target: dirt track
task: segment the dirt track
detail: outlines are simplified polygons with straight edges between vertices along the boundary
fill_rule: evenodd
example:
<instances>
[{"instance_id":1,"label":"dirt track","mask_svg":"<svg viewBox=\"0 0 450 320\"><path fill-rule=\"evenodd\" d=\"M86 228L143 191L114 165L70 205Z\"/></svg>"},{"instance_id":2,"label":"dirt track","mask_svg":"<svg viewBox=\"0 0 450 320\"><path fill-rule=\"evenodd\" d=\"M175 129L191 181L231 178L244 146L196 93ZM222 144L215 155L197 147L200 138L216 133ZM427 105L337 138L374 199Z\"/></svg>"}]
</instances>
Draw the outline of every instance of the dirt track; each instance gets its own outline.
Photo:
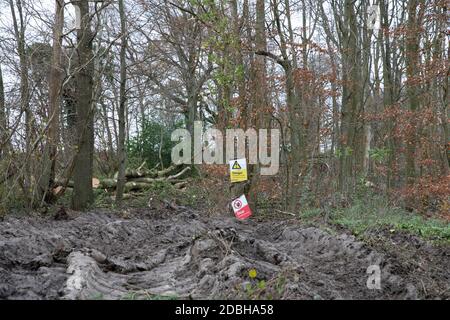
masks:
<instances>
[{"instance_id":1,"label":"dirt track","mask_svg":"<svg viewBox=\"0 0 450 320\"><path fill-rule=\"evenodd\" d=\"M198 213L184 208L180 210L164 211L139 210L124 218L108 212L74 213L66 220L57 221L51 218L31 217L7 217L0 225L0 299L111 299L168 297L202 299L219 298L248 298L250 294L258 298L309 299L382 299L449 298L450 271L448 271L450 252L449 248L436 248L420 240L402 239L395 243L402 251L390 253L368 247L345 233L334 235L313 227L303 227L292 222L240 222L231 217L205 218ZM380 264L382 290L369 290L366 286L368 265ZM249 293L245 288L249 281L248 270L253 268L258 271L257 280L266 280L266 290ZM401 252L411 253L410 261L403 260Z\"/></svg>"}]
</instances>

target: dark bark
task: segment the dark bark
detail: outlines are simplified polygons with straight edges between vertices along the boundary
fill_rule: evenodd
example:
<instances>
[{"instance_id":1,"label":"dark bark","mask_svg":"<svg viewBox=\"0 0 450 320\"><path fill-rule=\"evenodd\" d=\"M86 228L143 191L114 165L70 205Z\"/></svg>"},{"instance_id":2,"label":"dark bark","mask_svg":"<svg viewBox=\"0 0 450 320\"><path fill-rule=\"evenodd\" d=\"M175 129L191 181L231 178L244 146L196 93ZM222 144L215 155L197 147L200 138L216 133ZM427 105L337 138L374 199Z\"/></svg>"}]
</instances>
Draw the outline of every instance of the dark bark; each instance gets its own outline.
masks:
<instances>
[{"instance_id":1,"label":"dark bark","mask_svg":"<svg viewBox=\"0 0 450 320\"><path fill-rule=\"evenodd\" d=\"M340 157L339 188L340 192L346 193L353 187L356 174L355 161L355 153L358 149L357 138L357 131L359 127L359 115L361 111L361 60L358 39L358 32L357 17L352 0L345 0L344 7L344 13L343 30L341 35L342 41L342 47L341 51L342 57L343 87L341 117L340 135Z\"/></svg>"},{"instance_id":2,"label":"dark bark","mask_svg":"<svg viewBox=\"0 0 450 320\"><path fill-rule=\"evenodd\" d=\"M420 107L420 84L418 83L419 69L419 46L421 37L420 30L420 19L416 13L417 9L424 5L424 1L420 0L409 0L407 5L408 15L406 42L406 74L407 78L406 85L406 89L409 102L409 109L411 112L411 127L410 135L406 140L406 175L409 183L416 177L416 162L415 164L417 137L417 117L416 113Z\"/></svg>"},{"instance_id":3,"label":"dark bark","mask_svg":"<svg viewBox=\"0 0 450 320\"><path fill-rule=\"evenodd\" d=\"M77 115L76 119L77 137L76 152L73 177L74 183L74 190L72 198L72 208L75 210L85 210L93 201L92 179L93 169L94 137L94 107L92 99L93 91L93 56L92 45L93 35L90 27L89 4L85 1L76 2L80 8L81 16L81 28L77 33L77 42L78 68L79 70L75 76L76 89L76 107Z\"/></svg>"},{"instance_id":4,"label":"dark bark","mask_svg":"<svg viewBox=\"0 0 450 320\"><path fill-rule=\"evenodd\" d=\"M121 29L121 37L120 64L120 76L119 121L119 137L118 146L119 166L119 170L116 194L116 200L117 204L121 205L124 189L125 181L126 159L125 140L126 134L125 130L126 108L126 79L127 75L126 62L127 38L126 21L124 4L124 0L119 0L119 9Z\"/></svg>"}]
</instances>

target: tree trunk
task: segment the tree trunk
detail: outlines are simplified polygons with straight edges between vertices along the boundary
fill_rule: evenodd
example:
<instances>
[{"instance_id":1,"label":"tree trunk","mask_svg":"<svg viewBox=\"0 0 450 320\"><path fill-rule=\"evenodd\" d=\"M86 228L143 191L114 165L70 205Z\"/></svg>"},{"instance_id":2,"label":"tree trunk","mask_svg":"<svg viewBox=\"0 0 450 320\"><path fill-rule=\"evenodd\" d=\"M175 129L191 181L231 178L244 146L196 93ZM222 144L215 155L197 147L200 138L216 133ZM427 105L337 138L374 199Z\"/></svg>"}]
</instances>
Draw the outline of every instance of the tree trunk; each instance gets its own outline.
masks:
<instances>
[{"instance_id":1,"label":"tree trunk","mask_svg":"<svg viewBox=\"0 0 450 320\"><path fill-rule=\"evenodd\" d=\"M48 120L50 123L44 152L43 171L39 184L39 197L45 196L46 200L51 201L52 192L51 191L55 178L56 159L59 140L59 127L60 123L59 119L60 113L61 94L62 72L62 37L64 21L64 0L55 0L55 18L53 34L52 62L50 71L49 90L49 103Z\"/></svg>"},{"instance_id":2,"label":"tree trunk","mask_svg":"<svg viewBox=\"0 0 450 320\"><path fill-rule=\"evenodd\" d=\"M389 32L384 32L384 30L389 30L389 15L388 11L389 7L389 3L384 0L380 0L380 4L381 24L382 30L380 31L379 44L381 50L382 62L383 84L383 105L385 110L393 105L393 88L391 58L391 42ZM389 151L387 163L388 163L388 170L386 180L387 188L390 189L393 183L393 174L392 169L394 165L396 152L395 147L395 141L393 137L394 121L388 118L387 123L387 137L386 146Z\"/></svg>"},{"instance_id":3,"label":"tree trunk","mask_svg":"<svg viewBox=\"0 0 450 320\"><path fill-rule=\"evenodd\" d=\"M356 138L356 134L361 91L360 82L360 67L361 63L358 45L358 33L357 18L352 0L345 0L344 9L344 30L342 35L343 41L342 55L343 85L340 138L340 159L339 188L340 192L347 193L354 182L355 172L354 167L355 161L355 152L357 147Z\"/></svg>"},{"instance_id":4,"label":"tree trunk","mask_svg":"<svg viewBox=\"0 0 450 320\"><path fill-rule=\"evenodd\" d=\"M266 71L266 57L258 54L253 61L253 77L252 81L253 85L254 98L252 104L252 109L248 115L250 123L249 127L252 127L258 129L265 128L266 121L268 117L268 106L266 94L267 94ZM257 0L256 5L255 43L255 49L258 51L266 51L267 43L266 43L265 20L265 0ZM258 164L248 166L248 175L250 183L246 184L245 193L247 194L249 204L254 212L256 212L257 206L257 198L256 189L258 185L260 176L260 168Z\"/></svg>"},{"instance_id":5,"label":"tree trunk","mask_svg":"<svg viewBox=\"0 0 450 320\"><path fill-rule=\"evenodd\" d=\"M440 103L436 103L435 112L440 115L441 119L440 129L438 124L437 130L440 131L441 140L438 144L437 149L438 157L441 164L441 175L446 176L450 174L450 150L447 145L450 140L448 125L449 113L450 107L448 99L448 92L450 76L450 68L447 68L447 72L444 80L440 84L437 76L433 81L436 99ZM448 61L449 55L445 56L445 32L448 27L445 18L438 19L436 22L436 29L439 33L435 35L434 46L433 60L438 61ZM443 17L448 17L447 12L447 6L440 7L438 1L434 5L434 10L437 15ZM447 53L450 54L450 46L447 46Z\"/></svg>"},{"instance_id":6,"label":"tree trunk","mask_svg":"<svg viewBox=\"0 0 450 320\"><path fill-rule=\"evenodd\" d=\"M233 28L233 34L235 46L232 49L234 53L233 56L233 63L237 71L239 72L235 72L237 75L235 80L238 93L238 100L237 104L240 114L242 127L246 129L246 125L242 121L246 119L246 104L247 99L246 86L245 75L246 71L245 69L244 58L242 50L241 28L245 22L246 17L245 8L243 10L243 14L242 19L239 19L238 12L238 0L231 0L231 12Z\"/></svg>"},{"instance_id":7,"label":"tree trunk","mask_svg":"<svg viewBox=\"0 0 450 320\"><path fill-rule=\"evenodd\" d=\"M409 100L409 109L411 112L411 130L409 138L406 141L406 170L407 182L410 183L415 178L416 174L415 162L416 152L417 127L416 114L420 106L420 86L417 82L417 80L419 69L419 53L420 33L416 11L419 5L423 5L423 1L417 0L408 0L408 17L406 43L406 69L407 79L406 83L408 100Z\"/></svg>"},{"instance_id":8,"label":"tree trunk","mask_svg":"<svg viewBox=\"0 0 450 320\"><path fill-rule=\"evenodd\" d=\"M106 133L107 140L108 154L109 162L114 156L114 149L112 136L111 129L109 124L109 120L107 106L104 100L104 97L101 97L101 102L100 102L102 110L102 114L104 129Z\"/></svg>"},{"instance_id":9,"label":"tree trunk","mask_svg":"<svg viewBox=\"0 0 450 320\"><path fill-rule=\"evenodd\" d=\"M119 9L121 29L121 39L120 62L120 91L119 114L119 137L118 146L119 166L119 170L116 194L116 201L119 206L122 200L125 182L126 159L125 140L126 135L125 130L125 119L126 115L125 111L126 107L126 59L127 42L125 9L123 0L119 0Z\"/></svg>"},{"instance_id":10,"label":"tree trunk","mask_svg":"<svg viewBox=\"0 0 450 320\"><path fill-rule=\"evenodd\" d=\"M6 110L5 98L4 89L2 70L1 65L0 64L0 160L3 158L6 153L8 142L5 141L8 137L7 123Z\"/></svg>"},{"instance_id":11,"label":"tree trunk","mask_svg":"<svg viewBox=\"0 0 450 320\"><path fill-rule=\"evenodd\" d=\"M250 124L248 121L251 115L247 101L247 94L245 73L246 73L242 48L242 42L241 27L248 23L248 3L243 2L242 16L240 20L239 15L238 0L232 0L230 3L233 38L232 45L230 49L231 53L230 58L235 69L235 85L238 94L237 103L237 108L239 111L239 127L246 131ZM230 190L233 198L237 198L244 194L248 193L248 190L250 186L249 181L242 183L231 183ZM227 128L226 123L222 126L225 130ZM224 149L226 146L226 142L224 138ZM228 100L230 100L231 96L227 96Z\"/></svg>"},{"instance_id":12,"label":"tree trunk","mask_svg":"<svg viewBox=\"0 0 450 320\"><path fill-rule=\"evenodd\" d=\"M78 64L79 70L75 76L76 88L76 110L77 114L76 121L78 137L74 170L74 190L72 198L72 208L75 210L85 210L93 201L92 177L93 173L94 132L93 128L94 122L94 108L92 100L93 88L93 57L92 44L93 36L90 27L89 5L87 1L79 1L75 4L79 5L81 17L81 28L77 33L77 44Z\"/></svg>"},{"instance_id":13,"label":"tree trunk","mask_svg":"<svg viewBox=\"0 0 450 320\"><path fill-rule=\"evenodd\" d=\"M450 95L449 91L450 89L449 85L450 79L450 68L448 68L446 76L446 80L443 81L442 90L442 99L443 103L442 104L441 121L442 125L443 145L442 150L443 166L443 174L448 175L450 171L450 149L448 146L450 139L450 130L448 120L450 117L450 101L449 97ZM443 11L443 15L445 16L449 15L447 14L448 8L444 6ZM450 44L447 47L447 60L450 56Z\"/></svg>"},{"instance_id":14,"label":"tree trunk","mask_svg":"<svg viewBox=\"0 0 450 320\"><path fill-rule=\"evenodd\" d=\"M14 33L17 45L17 50L19 55L20 73L20 99L21 109L25 114L25 139L26 145L25 150L28 157L31 155L31 141L32 113L29 104L29 93L28 70L29 69L27 55L26 57L25 34L25 23L23 13L22 0L17 0L16 4L19 21L17 18L13 0L9 1L13 23ZM32 188L30 179L32 175L31 168L31 161L27 161L25 165L24 180L23 178L25 192L28 192L25 196L28 200L29 207L33 205L33 199L29 195Z\"/></svg>"},{"instance_id":15,"label":"tree trunk","mask_svg":"<svg viewBox=\"0 0 450 320\"><path fill-rule=\"evenodd\" d=\"M361 32L362 34L362 52L361 56L362 65L360 74L361 76L360 94L357 115L361 113L366 114L372 113L374 108L375 103L376 89L372 93L368 86L374 81L371 78L372 64L375 63L375 70L378 71L378 53L372 59L372 44L371 39L374 31L368 28L363 28ZM371 123L369 120L362 118L361 123L356 130L357 136L355 140L357 148L356 160L357 164L356 168L358 173L360 172L364 177L368 177L370 166L370 158L369 156L371 147L372 133ZM368 15L363 13L363 23L367 26ZM368 10L367 3L365 3L362 8L363 12L367 12ZM378 77L378 72L376 72L376 78Z\"/></svg>"}]
</instances>

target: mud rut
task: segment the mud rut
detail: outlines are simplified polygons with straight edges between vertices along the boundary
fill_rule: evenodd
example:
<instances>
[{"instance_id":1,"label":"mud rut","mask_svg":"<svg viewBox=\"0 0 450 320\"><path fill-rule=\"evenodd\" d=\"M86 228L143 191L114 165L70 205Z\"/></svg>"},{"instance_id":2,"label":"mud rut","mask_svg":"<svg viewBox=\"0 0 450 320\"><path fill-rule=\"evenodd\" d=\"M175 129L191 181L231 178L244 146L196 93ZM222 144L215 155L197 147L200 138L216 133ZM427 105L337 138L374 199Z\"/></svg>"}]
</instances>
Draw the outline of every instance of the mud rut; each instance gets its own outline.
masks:
<instances>
[{"instance_id":1,"label":"mud rut","mask_svg":"<svg viewBox=\"0 0 450 320\"><path fill-rule=\"evenodd\" d=\"M284 281L274 297L289 299L363 299L374 298L395 299L420 298L416 284L411 283L398 274L384 254L378 253L346 234L334 235L313 227L307 228L285 222L240 222L230 217L205 218L199 213L186 208L178 211L166 212L142 210L127 218L106 212L75 214L63 221L39 217L7 217L0 225L0 299L108 299L170 297L199 299L236 298L247 298L245 286L249 280L248 269L257 269L259 279L264 279L270 285L283 277ZM380 264L382 272L382 290L369 290L366 286L367 277L366 268L373 264Z\"/></svg>"}]
</instances>

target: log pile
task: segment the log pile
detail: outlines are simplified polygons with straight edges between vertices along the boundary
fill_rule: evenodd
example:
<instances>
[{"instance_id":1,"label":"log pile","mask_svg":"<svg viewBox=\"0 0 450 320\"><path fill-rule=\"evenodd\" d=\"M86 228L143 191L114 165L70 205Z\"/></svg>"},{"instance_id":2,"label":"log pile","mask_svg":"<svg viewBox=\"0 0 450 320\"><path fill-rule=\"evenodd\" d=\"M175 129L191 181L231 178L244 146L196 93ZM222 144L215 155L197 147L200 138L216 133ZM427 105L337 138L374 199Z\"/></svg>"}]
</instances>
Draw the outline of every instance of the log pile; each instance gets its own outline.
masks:
<instances>
[{"instance_id":1,"label":"log pile","mask_svg":"<svg viewBox=\"0 0 450 320\"><path fill-rule=\"evenodd\" d=\"M126 181L124 190L126 193L140 190L150 188L157 182L170 182L175 188L180 189L184 188L188 183L180 178L192 169L188 167L181 169L183 167L174 165L159 171L155 169L147 169L142 166L137 169L130 168L126 170L125 177L126 175ZM93 178L92 185L94 189L104 189L110 191L114 191L117 186L117 179L118 175L117 172L113 178L109 178L101 179ZM64 182L62 181L55 181L56 189L62 187ZM69 181L67 184L68 189L73 187L73 181Z\"/></svg>"}]
</instances>

